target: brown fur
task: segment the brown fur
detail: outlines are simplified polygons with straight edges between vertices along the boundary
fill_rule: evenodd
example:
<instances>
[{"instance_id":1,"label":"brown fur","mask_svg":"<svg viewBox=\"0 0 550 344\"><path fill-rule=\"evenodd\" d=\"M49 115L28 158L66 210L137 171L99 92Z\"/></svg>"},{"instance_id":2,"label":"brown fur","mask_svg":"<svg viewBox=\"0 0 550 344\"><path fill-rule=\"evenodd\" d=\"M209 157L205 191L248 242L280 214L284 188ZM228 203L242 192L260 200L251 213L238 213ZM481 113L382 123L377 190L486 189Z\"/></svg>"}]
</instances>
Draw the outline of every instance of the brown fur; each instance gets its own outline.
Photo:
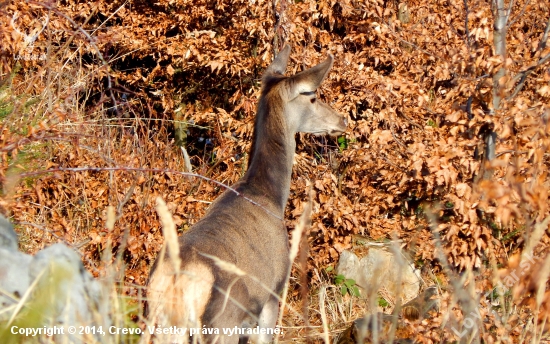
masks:
<instances>
[{"instance_id":1,"label":"brown fur","mask_svg":"<svg viewBox=\"0 0 550 344\"><path fill-rule=\"evenodd\" d=\"M282 221L289 192L293 157L295 150L295 133L299 131L317 133L342 133L345 129L345 121L325 104L315 99L313 92L327 75L332 63L332 57L315 67L291 77L282 76L291 48L285 47L266 71L262 81L262 93L259 101L249 167L244 177L232 187L238 194L231 190L225 191L210 207L205 217L179 238L181 271L175 275L169 260L157 261L151 272L148 294L149 310L151 320L165 327L174 325L185 327L191 321L198 321L197 327L204 325L211 328L230 328L256 325L260 321L260 327L274 327L277 314L278 299L272 295L282 293L290 267L287 231ZM238 341L238 336L202 337L205 342L233 343ZM234 265L244 273L228 271L215 264L211 256ZM161 337L157 342L186 342L187 339ZM196 315L196 319L192 319L192 310Z\"/></svg>"}]
</instances>

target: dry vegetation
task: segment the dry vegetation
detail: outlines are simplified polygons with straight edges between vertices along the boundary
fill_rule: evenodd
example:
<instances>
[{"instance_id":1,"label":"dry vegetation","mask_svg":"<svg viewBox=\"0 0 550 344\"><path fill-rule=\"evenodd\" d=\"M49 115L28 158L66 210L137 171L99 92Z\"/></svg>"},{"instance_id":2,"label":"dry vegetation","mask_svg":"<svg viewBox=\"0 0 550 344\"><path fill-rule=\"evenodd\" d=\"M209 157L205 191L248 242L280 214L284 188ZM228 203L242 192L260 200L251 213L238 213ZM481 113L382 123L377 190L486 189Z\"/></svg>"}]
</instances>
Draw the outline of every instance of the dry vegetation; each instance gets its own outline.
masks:
<instances>
[{"instance_id":1,"label":"dry vegetation","mask_svg":"<svg viewBox=\"0 0 550 344\"><path fill-rule=\"evenodd\" d=\"M179 233L195 223L224 187L237 181L246 168L261 73L285 41L293 44L290 66L293 73L318 62L329 52L335 55L335 64L319 95L350 120L348 132L337 140L300 135L286 220L290 231L296 226L311 187L314 192L311 225L307 233L307 280L295 269L287 301L301 312L285 314L282 325L289 329L280 340L302 342L306 333L322 341L323 317L332 337L361 315L362 300L340 295L327 268L336 264L340 252L352 245L352 235L360 234L375 240L399 240L428 284L438 284L444 295L439 313L427 320L411 323L406 334L419 342L539 342L548 328L550 305L548 248L550 111L550 84L549 5L547 1L512 0L502 12L495 9L502 1L457 0L363 1L296 0L202 1L175 0L143 1L0 1L0 178L3 187L0 208L16 225L22 250L31 253L60 240L77 249L92 274L102 277L111 262L101 258L112 245L113 261L120 257L125 265L120 277L120 292L138 301L151 264L164 242L154 200L161 195L173 214ZM505 47L497 42L500 32L495 24L499 15L509 14L504 35ZM113 229L105 224L108 206L114 206L116 219ZM185 176L186 166L182 146L189 155L194 177ZM301 306L304 296L310 305Z\"/></svg>"}]
</instances>

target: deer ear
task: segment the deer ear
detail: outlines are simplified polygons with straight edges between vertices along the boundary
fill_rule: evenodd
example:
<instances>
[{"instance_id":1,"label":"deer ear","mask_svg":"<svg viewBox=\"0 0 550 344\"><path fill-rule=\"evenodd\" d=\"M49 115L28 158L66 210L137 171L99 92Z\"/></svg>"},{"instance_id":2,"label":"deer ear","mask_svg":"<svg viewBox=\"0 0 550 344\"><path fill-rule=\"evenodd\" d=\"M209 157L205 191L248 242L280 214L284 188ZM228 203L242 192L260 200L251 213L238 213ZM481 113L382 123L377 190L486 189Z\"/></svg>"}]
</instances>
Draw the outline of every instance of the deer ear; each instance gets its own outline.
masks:
<instances>
[{"instance_id":1,"label":"deer ear","mask_svg":"<svg viewBox=\"0 0 550 344\"><path fill-rule=\"evenodd\" d=\"M268 67L263 75L278 74L284 75L287 65L289 58L291 48L287 43L283 48L277 55L273 61Z\"/></svg>"},{"instance_id":2,"label":"deer ear","mask_svg":"<svg viewBox=\"0 0 550 344\"><path fill-rule=\"evenodd\" d=\"M292 99L296 97L301 93L315 92L315 91L321 84L328 74L333 64L333 57L330 53L324 61L317 65L311 68L301 72L291 77L288 81L291 86L290 94Z\"/></svg>"}]
</instances>

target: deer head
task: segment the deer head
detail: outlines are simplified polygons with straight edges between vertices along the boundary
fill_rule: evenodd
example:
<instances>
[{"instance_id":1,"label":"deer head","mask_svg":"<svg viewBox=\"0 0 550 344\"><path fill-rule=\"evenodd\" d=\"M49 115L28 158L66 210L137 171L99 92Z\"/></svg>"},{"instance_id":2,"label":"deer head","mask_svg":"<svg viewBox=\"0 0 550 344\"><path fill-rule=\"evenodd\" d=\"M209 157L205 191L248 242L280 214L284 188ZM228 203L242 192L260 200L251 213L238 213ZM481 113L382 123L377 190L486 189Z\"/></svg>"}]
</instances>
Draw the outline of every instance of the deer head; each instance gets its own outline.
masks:
<instances>
[{"instance_id":1,"label":"deer head","mask_svg":"<svg viewBox=\"0 0 550 344\"><path fill-rule=\"evenodd\" d=\"M289 126L293 132L311 133L317 135L328 134L333 136L342 134L346 128L346 120L326 104L318 99L315 93L328 74L333 64L333 57L330 53L326 60L315 66L292 76L288 77L282 81L278 87L274 88L279 94L283 106L283 110ZM290 46L286 45L267 69L263 77L264 89L269 88L268 85L274 80L280 79L283 75L286 69L290 53Z\"/></svg>"}]
</instances>

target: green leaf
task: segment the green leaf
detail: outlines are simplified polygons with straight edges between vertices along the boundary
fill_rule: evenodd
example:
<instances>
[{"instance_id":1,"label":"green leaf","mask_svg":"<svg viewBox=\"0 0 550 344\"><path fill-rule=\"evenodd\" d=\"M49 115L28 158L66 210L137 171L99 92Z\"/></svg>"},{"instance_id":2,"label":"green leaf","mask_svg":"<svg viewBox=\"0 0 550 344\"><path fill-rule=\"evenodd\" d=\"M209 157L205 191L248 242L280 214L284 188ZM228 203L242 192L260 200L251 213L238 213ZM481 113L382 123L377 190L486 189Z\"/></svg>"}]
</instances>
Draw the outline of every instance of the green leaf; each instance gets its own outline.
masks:
<instances>
[{"instance_id":1,"label":"green leaf","mask_svg":"<svg viewBox=\"0 0 550 344\"><path fill-rule=\"evenodd\" d=\"M346 279L344 283L349 287L354 286L356 284L355 280L351 279Z\"/></svg>"},{"instance_id":2,"label":"green leaf","mask_svg":"<svg viewBox=\"0 0 550 344\"><path fill-rule=\"evenodd\" d=\"M379 306L384 308L389 306L389 304L384 298L380 297L378 299L378 304Z\"/></svg>"},{"instance_id":3,"label":"green leaf","mask_svg":"<svg viewBox=\"0 0 550 344\"><path fill-rule=\"evenodd\" d=\"M345 150L348 146L348 141L345 136L339 136L337 140L339 148L342 150Z\"/></svg>"},{"instance_id":4,"label":"green leaf","mask_svg":"<svg viewBox=\"0 0 550 344\"><path fill-rule=\"evenodd\" d=\"M342 275L337 275L335 278L335 284L340 284L345 281L345 277Z\"/></svg>"},{"instance_id":5,"label":"green leaf","mask_svg":"<svg viewBox=\"0 0 550 344\"><path fill-rule=\"evenodd\" d=\"M341 287L341 293L344 297L348 292L348 289L344 283Z\"/></svg>"}]
</instances>

